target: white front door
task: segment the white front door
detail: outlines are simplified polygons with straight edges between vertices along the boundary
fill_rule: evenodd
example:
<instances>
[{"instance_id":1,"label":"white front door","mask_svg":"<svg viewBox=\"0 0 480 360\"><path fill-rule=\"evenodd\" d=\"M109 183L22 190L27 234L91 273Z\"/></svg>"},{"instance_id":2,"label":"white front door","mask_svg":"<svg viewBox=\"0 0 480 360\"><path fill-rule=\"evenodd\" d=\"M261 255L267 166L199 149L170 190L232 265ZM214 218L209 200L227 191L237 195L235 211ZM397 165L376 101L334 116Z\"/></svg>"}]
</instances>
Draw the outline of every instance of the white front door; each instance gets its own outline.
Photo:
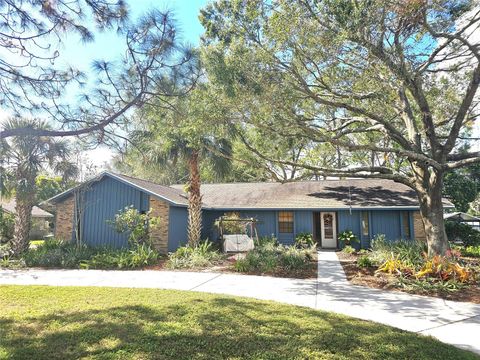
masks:
<instances>
[{"instance_id":1,"label":"white front door","mask_svg":"<svg viewBox=\"0 0 480 360\"><path fill-rule=\"evenodd\" d=\"M324 248L337 248L336 219L336 212L321 212L320 217L321 215L321 246Z\"/></svg>"}]
</instances>

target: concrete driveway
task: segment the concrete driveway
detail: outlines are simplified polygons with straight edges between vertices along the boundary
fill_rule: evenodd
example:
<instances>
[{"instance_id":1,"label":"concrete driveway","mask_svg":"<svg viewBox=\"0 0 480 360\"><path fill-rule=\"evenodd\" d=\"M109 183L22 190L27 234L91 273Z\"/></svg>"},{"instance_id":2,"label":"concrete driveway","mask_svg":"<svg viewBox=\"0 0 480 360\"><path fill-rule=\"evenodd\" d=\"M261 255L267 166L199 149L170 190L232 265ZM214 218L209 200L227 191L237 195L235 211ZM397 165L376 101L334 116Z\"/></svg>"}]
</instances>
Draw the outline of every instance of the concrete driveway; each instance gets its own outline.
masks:
<instances>
[{"instance_id":1,"label":"concrete driveway","mask_svg":"<svg viewBox=\"0 0 480 360\"><path fill-rule=\"evenodd\" d=\"M270 300L339 313L396 327L405 330L433 336L442 341L480 354L480 305L448 301L436 298L411 295L404 293L386 291L351 285L346 279L335 252L319 251L318 279L304 280L205 272L149 271L56 270L0 270L0 284L70 286L93 286L172 289L196 291L250 297L265 300Z\"/></svg>"}]
</instances>

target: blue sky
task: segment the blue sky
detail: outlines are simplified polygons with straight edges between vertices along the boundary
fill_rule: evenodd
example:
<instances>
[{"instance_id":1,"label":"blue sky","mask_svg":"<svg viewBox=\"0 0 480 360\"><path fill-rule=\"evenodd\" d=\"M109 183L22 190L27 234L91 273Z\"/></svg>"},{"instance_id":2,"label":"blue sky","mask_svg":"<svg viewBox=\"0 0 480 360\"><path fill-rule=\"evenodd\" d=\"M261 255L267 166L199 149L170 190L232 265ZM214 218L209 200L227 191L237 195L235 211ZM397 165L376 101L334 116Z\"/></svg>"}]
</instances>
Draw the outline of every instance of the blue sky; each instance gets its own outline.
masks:
<instances>
[{"instance_id":1,"label":"blue sky","mask_svg":"<svg viewBox=\"0 0 480 360\"><path fill-rule=\"evenodd\" d=\"M59 61L60 64L68 64L83 71L91 78L91 65L94 60L115 60L124 50L124 39L113 32L95 33L95 41L87 43L83 43L79 37L69 36L63 47ZM169 9L173 11L182 41L192 45L198 45L203 29L198 19L199 12L208 2L208 0L129 0L130 18L133 21L150 9L154 9L164 10ZM90 161L98 166L100 170L104 167L105 163L109 161L113 155L112 151L105 147L99 147L97 149L85 152Z\"/></svg>"},{"instance_id":2,"label":"blue sky","mask_svg":"<svg viewBox=\"0 0 480 360\"><path fill-rule=\"evenodd\" d=\"M123 36L119 36L115 31L96 32L94 41L86 43L82 42L79 36L69 34L68 38L65 38L62 48L60 52L59 65L63 65L68 64L85 72L88 76L91 71L91 65L94 60L115 60L121 55L125 48ZM199 10L207 4L208 0L128 0L131 22L133 22L151 9L165 10L168 9L172 10L178 26L177 30L180 35L181 41L193 45L198 45L203 29L198 19Z\"/></svg>"}]
</instances>

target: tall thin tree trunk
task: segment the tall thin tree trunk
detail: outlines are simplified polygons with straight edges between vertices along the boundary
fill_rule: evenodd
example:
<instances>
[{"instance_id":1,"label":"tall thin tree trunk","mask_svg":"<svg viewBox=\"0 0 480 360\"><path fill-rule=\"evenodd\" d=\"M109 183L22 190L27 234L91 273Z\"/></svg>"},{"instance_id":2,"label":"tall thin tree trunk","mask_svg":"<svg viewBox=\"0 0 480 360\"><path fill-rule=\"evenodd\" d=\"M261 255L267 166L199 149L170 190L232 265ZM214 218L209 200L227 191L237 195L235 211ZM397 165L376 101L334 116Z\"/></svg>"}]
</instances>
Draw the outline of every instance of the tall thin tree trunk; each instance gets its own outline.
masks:
<instances>
[{"instance_id":1,"label":"tall thin tree trunk","mask_svg":"<svg viewBox=\"0 0 480 360\"><path fill-rule=\"evenodd\" d=\"M28 169L23 171L18 169L15 178L17 184L15 196L15 213L14 236L12 240L12 249L14 256L19 256L29 249L29 235L31 227L31 212L36 200L36 194L35 181L37 174L35 170Z\"/></svg>"},{"instance_id":2,"label":"tall thin tree trunk","mask_svg":"<svg viewBox=\"0 0 480 360\"><path fill-rule=\"evenodd\" d=\"M430 169L415 167L416 181L416 190L420 205L420 213L423 221L428 249L428 255L444 255L449 248L448 239L445 230L443 211L442 193L443 187L443 173Z\"/></svg>"},{"instance_id":3,"label":"tall thin tree trunk","mask_svg":"<svg viewBox=\"0 0 480 360\"><path fill-rule=\"evenodd\" d=\"M29 247L29 236L31 225L31 214L33 206L33 202L29 199L17 196L16 199L15 213L14 236L12 240L12 250L14 255L18 256L24 253Z\"/></svg>"},{"instance_id":4,"label":"tall thin tree trunk","mask_svg":"<svg viewBox=\"0 0 480 360\"><path fill-rule=\"evenodd\" d=\"M189 167L190 182L189 185L188 210L188 240L190 245L193 246L197 245L201 238L202 220L202 199L200 191L201 183L199 169L199 155L198 151L193 151L188 161Z\"/></svg>"}]
</instances>

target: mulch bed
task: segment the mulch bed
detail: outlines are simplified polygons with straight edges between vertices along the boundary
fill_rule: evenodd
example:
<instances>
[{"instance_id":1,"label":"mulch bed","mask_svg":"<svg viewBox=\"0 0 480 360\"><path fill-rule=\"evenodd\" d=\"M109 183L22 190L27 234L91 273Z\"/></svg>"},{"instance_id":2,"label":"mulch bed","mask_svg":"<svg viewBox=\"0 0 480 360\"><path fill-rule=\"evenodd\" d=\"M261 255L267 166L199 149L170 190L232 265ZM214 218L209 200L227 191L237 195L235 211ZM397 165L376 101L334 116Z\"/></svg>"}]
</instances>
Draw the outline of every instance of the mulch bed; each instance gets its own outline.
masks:
<instances>
[{"instance_id":1,"label":"mulch bed","mask_svg":"<svg viewBox=\"0 0 480 360\"><path fill-rule=\"evenodd\" d=\"M166 263L168 259L166 256L164 257L159 258L156 263L151 265L146 266L140 269L141 270L166 270Z\"/></svg>"},{"instance_id":2,"label":"mulch bed","mask_svg":"<svg viewBox=\"0 0 480 360\"><path fill-rule=\"evenodd\" d=\"M340 251L337 254L347 278L352 284L374 288L387 290L391 290L405 292L412 294L431 296L448 300L470 302L480 304L480 286L476 285L472 285L466 288L453 292L444 292L407 289L399 288L394 285L395 281L395 277L392 275L384 273L376 273L376 268L374 267L363 268L358 266L356 262L358 258L358 255L352 254L347 254ZM478 262L478 259L469 259L473 262Z\"/></svg>"}]
</instances>

